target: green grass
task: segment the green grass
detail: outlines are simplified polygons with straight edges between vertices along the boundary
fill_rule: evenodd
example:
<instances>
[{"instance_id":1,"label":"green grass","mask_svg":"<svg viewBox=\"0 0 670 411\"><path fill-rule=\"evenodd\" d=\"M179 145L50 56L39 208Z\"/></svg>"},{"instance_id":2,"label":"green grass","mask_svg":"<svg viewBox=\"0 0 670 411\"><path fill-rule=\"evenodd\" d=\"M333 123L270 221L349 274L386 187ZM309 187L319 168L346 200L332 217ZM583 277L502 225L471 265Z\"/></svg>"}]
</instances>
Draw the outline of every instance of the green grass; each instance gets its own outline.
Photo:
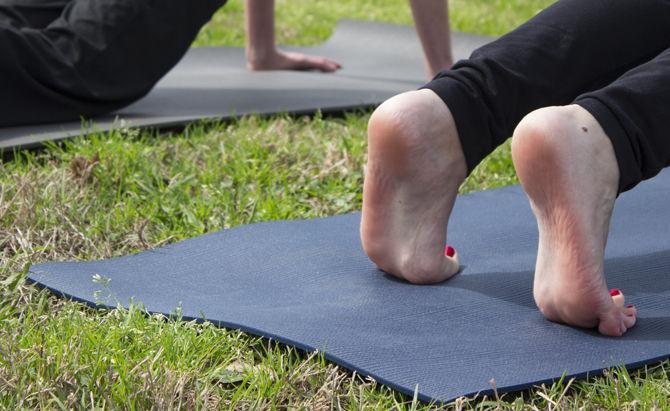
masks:
<instances>
[{"instance_id":1,"label":"green grass","mask_svg":"<svg viewBox=\"0 0 670 411\"><path fill-rule=\"evenodd\" d=\"M196 125L178 134L157 134L124 130L78 139L37 152L23 152L0 164L0 409L43 408L167 409L178 408L428 409L432 408L325 361L321 355L310 355L242 333L212 326L149 316L137 308L97 311L57 298L22 283L28 264L51 260L95 259L130 253L212 231L257 221L335 215L360 208L368 111L337 118L276 116L268 119L248 118L228 124ZM462 399L446 408L489 409L639 409L668 408L670 385L664 363L650 369L631 372L612 370L604 377L582 382L563 382L497 398ZM340 17L410 23L409 7L404 0L316 2L303 0L277 1L279 38L282 43L313 44L325 40ZM456 0L452 2L452 20L456 29L501 35L545 7L549 1ZM218 13L197 39L197 44L243 44L241 1L233 1ZM507 143L500 148L472 174L462 189L468 191L516 183Z\"/></svg>"}]
</instances>

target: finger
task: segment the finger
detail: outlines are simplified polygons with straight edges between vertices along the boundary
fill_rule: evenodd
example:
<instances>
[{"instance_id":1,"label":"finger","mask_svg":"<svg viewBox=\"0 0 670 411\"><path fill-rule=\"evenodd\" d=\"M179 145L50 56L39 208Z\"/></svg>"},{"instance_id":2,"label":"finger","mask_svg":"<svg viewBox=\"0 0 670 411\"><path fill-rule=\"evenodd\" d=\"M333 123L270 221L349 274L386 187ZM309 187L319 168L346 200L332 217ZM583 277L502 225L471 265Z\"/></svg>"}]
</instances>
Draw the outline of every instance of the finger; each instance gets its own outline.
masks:
<instances>
[{"instance_id":1,"label":"finger","mask_svg":"<svg viewBox=\"0 0 670 411\"><path fill-rule=\"evenodd\" d=\"M337 70L341 67L340 64L332 60L323 57L315 56L304 55L301 63L302 69L313 69L325 72L332 72Z\"/></svg>"},{"instance_id":2,"label":"finger","mask_svg":"<svg viewBox=\"0 0 670 411\"><path fill-rule=\"evenodd\" d=\"M335 66L338 70L342 68L342 66L339 62L332 60L328 59L329 63Z\"/></svg>"},{"instance_id":3,"label":"finger","mask_svg":"<svg viewBox=\"0 0 670 411\"><path fill-rule=\"evenodd\" d=\"M318 65L324 68L328 70L326 71L333 71L337 70L341 68L341 65L337 62L333 60L324 57L320 57L314 56Z\"/></svg>"}]
</instances>

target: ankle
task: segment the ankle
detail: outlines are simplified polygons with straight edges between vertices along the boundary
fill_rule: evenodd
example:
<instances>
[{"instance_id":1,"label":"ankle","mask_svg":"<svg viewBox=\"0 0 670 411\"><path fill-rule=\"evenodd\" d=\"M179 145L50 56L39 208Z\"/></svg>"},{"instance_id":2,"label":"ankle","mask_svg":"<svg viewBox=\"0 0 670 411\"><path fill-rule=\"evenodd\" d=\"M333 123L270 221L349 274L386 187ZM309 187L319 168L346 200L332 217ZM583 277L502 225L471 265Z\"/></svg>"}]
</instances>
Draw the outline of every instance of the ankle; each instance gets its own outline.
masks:
<instances>
[{"instance_id":1,"label":"ankle","mask_svg":"<svg viewBox=\"0 0 670 411\"><path fill-rule=\"evenodd\" d=\"M400 173L424 166L427 160L432 160L435 164L440 163L440 169L445 172L444 183L455 185L456 190L467 176L467 165L453 117L450 110L436 94L429 90L420 90L401 94L389 99L375 110L368 123L368 136L370 155L374 156L380 148L383 152L377 159L395 165L390 170Z\"/></svg>"}]
</instances>

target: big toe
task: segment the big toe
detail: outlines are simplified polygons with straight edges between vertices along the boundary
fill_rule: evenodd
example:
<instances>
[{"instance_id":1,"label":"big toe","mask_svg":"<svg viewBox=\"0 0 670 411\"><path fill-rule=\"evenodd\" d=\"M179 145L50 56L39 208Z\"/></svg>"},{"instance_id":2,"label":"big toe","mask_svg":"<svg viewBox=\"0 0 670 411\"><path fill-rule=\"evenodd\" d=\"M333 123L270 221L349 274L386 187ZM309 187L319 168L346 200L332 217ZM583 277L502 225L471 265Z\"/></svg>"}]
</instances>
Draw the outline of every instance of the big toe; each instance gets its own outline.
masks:
<instances>
[{"instance_id":1,"label":"big toe","mask_svg":"<svg viewBox=\"0 0 670 411\"><path fill-rule=\"evenodd\" d=\"M403 278L413 284L435 284L449 279L460 271L459 257L457 252L452 247L447 246L443 255L436 258L432 255L413 255L409 258L404 259L400 272Z\"/></svg>"}]
</instances>

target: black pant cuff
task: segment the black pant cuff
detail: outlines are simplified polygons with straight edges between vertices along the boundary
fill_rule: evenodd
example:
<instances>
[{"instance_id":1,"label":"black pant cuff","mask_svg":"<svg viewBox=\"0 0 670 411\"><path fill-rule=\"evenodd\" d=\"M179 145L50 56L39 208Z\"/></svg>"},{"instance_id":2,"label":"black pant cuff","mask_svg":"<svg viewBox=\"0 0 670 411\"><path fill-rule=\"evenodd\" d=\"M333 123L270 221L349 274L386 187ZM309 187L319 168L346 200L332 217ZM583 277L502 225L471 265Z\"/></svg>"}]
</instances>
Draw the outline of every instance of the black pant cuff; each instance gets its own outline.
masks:
<instances>
[{"instance_id":1,"label":"black pant cuff","mask_svg":"<svg viewBox=\"0 0 670 411\"><path fill-rule=\"evenodd\" d=\"M453 116L466 161L468 174L495 148L491 142L490 131L487 126L488 122L484 115L486 109L483 105L481 95L476 90L455 77L451 76L453 72L447 71L440 74L420 89L428 89L436 93L446 104Z\"/></svg>"}]
</instances>

